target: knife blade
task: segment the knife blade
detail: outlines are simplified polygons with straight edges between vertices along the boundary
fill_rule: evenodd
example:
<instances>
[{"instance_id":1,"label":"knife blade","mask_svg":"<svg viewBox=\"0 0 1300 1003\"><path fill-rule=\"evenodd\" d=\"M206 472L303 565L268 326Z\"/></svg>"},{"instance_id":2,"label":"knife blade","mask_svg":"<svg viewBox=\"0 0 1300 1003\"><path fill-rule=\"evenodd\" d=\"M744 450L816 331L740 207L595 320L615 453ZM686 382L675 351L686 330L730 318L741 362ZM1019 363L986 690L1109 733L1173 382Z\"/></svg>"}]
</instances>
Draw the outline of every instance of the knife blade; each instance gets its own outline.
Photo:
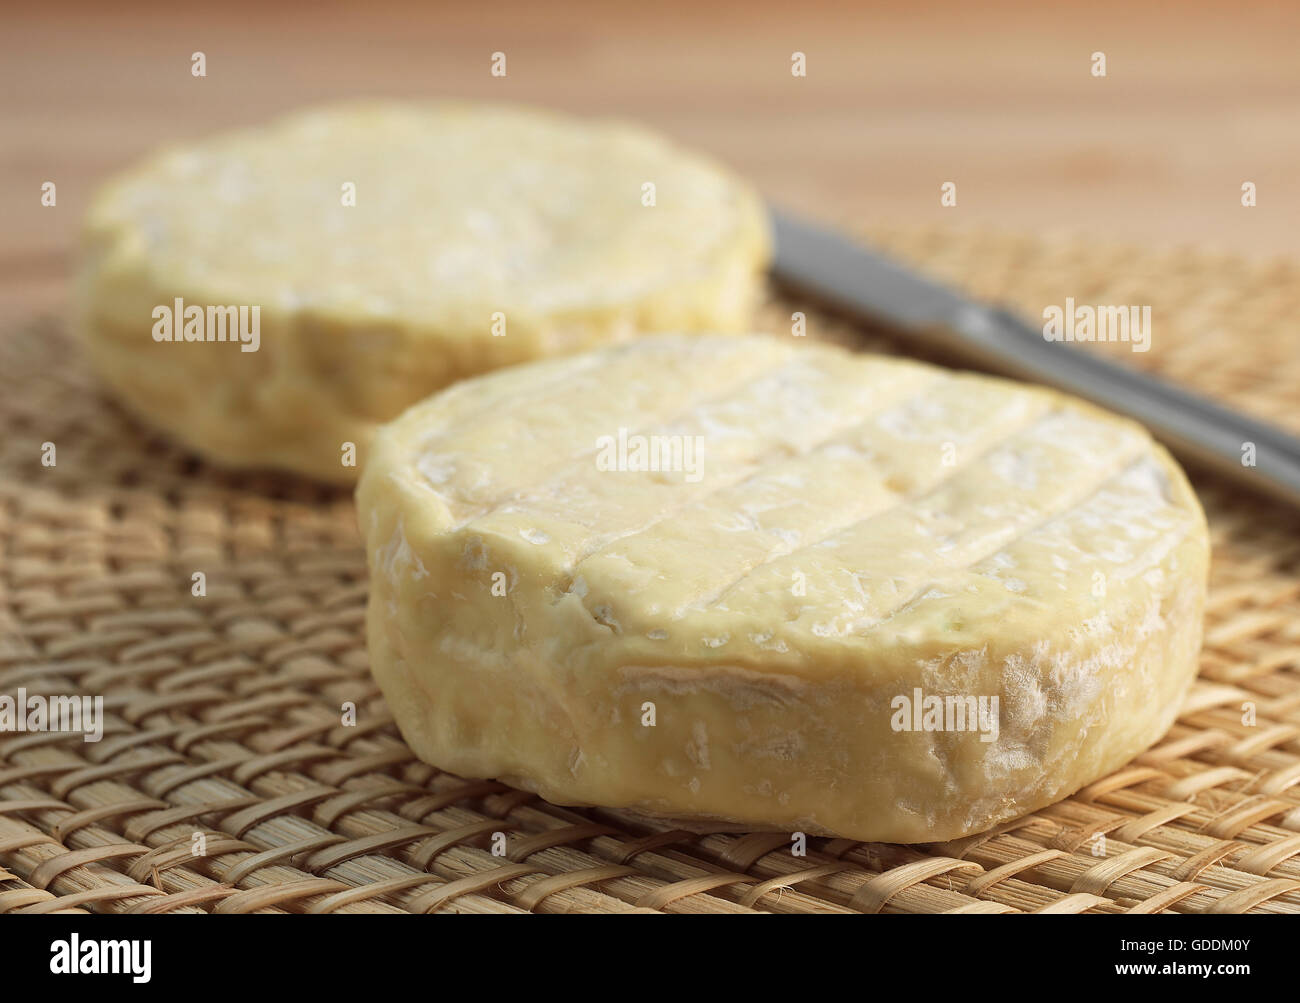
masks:
<instances>
[{"instance_id":1,"label":"knife blade","mask_svg":"<svg viewBox=\"0 0 1300 1003\"><path fill-rule=\"evenodd\" d=\"M777 281L846 313L904 333L928 345L957 354L972 364L1031 382L1046 383L1138 420L1182 458L1253 490L1300 507L1300 440L1273 426L1245 416L1173 384L1058 341L1048 341L1041 332L1006 309L978 303L906 269L841 235L778 210L771 211L776 247L772 272Z\"/></svg>"}]
</instances>

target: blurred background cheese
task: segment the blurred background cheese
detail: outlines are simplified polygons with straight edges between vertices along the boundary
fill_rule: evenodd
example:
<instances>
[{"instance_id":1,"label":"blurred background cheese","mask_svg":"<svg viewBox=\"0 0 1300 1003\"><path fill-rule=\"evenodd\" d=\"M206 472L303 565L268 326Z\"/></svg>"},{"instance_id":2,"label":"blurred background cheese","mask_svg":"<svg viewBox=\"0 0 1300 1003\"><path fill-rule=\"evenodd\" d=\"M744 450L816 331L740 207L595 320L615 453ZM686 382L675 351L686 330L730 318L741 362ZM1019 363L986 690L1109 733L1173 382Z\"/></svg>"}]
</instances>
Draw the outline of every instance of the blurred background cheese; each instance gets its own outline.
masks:
<instances>
[{"instance_id":1,"label":"blurred background cheese","mask_svg":"<svg viewBox=\"0 0 1300 1003\"><path fill-rule=\"evenodd\" d=\"M277 123L163 151L105 186L87 214L76 324L102 377L129 408L221 464L280 467L335 481L352 481L374 425L454 380L490 369L654 331L744 330L750 323L769 249L766 217L754 192L719 167L635 126L494 105L361 103L302 113ZM204 339L231 308L248 317L242 345Z\"/></svg>"}]
</instances>

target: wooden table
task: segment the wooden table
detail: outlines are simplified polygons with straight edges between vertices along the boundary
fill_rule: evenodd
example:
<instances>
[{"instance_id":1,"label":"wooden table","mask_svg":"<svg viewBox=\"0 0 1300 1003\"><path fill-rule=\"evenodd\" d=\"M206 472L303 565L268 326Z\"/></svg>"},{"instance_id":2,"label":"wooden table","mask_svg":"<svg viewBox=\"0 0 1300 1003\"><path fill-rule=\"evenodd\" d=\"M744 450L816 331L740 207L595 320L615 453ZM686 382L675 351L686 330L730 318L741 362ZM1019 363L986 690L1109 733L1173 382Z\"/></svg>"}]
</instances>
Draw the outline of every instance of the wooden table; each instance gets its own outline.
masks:
<instances>
[{"instance_id":1,"label":"wooden table","mask_svg":"<svg viewBox=\"0 0 1300 1003\"><path fill-rule=\"evenodd\" d=\"M1098 240L1219 247L1253 256L1300 253L1300 5L1176 4L1140 11L1107 0L1070 13L1026 4L956 4L919 11L906 4L823 6L767 2L725 5L665 0L639 5L509 3L441 11L432 5L226 3L207 11L156 5L120 11L107 5L20 5L7 12L0 40L0 216L0 317L63 308L78 224L96 182L153 145L271 116L300 105L359 95L451 95L543 104L575 111L636 117L717 155L752 177L773 200L836 222L923 222L1029 230L1084 229ZM940 207L940 184L957 183L957 207ZM1258 207L1240 205L1242 182L1258 185ZM40 206L41 183L57 183L57 206ZM1091 75L1091 52L1107 53L1107 77ZM508 56L504 79L488 72L495 50ZM195 50L206 53L207 77L190 75ZM807 77L790 74L794 51L806 53Z\"/></svg>"}]
</instances>

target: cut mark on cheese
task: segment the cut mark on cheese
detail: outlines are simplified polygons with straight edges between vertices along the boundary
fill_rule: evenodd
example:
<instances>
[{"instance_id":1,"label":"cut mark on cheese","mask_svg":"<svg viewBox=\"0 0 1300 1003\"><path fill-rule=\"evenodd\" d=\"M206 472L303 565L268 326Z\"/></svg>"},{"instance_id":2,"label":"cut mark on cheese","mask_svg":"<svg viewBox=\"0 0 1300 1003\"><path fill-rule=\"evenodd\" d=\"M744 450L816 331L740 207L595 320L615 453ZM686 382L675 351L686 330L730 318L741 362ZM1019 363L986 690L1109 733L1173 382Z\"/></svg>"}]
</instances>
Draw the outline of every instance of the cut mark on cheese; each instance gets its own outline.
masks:
<instances>
[{"instance_id":1,"label":"cut mark on cheese","mask_svg":"<svg viewBox=\"0 0 1300 1003\"><path fill-rule=\"evenodd\" d=\"M892 555L893 576L887 587L882 587L864 612L871 620L870 606L879 604L878 615L886 615L892 606L887 596L901 586L910 590L934 567L961 561L963 553L981 555L1003 547L1030 520L1037 521L1042 514L1064 512L1075 499L1087 497L1147 445L1143 437L1125 426L1104 424L1072 412L1055 410L1035 421L1016 437L1026 444L1017 447L1013 441L1003 442L997 449L1011 452L1022 448L1028 456L1036 445L1051 492L1034 494L1032 487L992 485L981 468L972 464L922 496L861 521L767 565L761 565L747 577L748 596L772 588L787 576L795 558L847 568L871 567L874 555ZM1090 450L1063 448L1059 434L1069 431L1072 423L1077 434L1094 433L1103 439ZM934 534L945 526L952 526L959 538L948 544ZM999 494L1011 498L1010 503L997 503ZM1023 501L1016 499L1016 490L1028 495ZM765 576L761 581L749 580L759 573Z\"/></svg>"},{"instance_id":2,"label":"cut mark on cheese","mask_svg":"<svg viewBox=\"0 0 1300 1003\"><path fill-rule=\"evenodd\" d=\"M808 396L807 385L780 378L790 369L788 361L767 371L744 386L704 399L669 420L640 427L632 435L695 434L711 427L714 434L704 431L704 460L708 473L697 483L643 478L638 482L639 502L662 495L669 507L655 522L698 499L755 473L755 458L775 449L786 455L809 451L807 443L774 442L771 438L790 422L789 410L783 407L782 392ZM540 514L553 521L574 525L585 525L573 517L579 508L592 521L608 525L632 506L626 486L617 481L618 474L594 473L594 448L556 470L542 484L517 490L499 504L462 522L455 529L480 530L496 516L508 517L517 510ZM842 403L859 404L874 397L873 410L863 418L859 407L823 407L819 416L825 423L800 437L816 446L847 429L861 425L905 395L933 383L926 373L908 373L883 391L859 390ZM570 562L580 563L597 534L589 533L586 542L579 541ZM822 373L829 393L850 394L842 383L837 386L829 373ZM638 529L633 526L607 530L601 535L613 539ZM719 429L744 426L746 434L730 436L725 443ZM724 427L723 415L739 409L742 419ZM752 411L758 412L758 421L742 421ZM596 501L608 496L609 505L595 505Z\"/></svg>"},{"instance_id":3,"label":"cut mark on cheese","mask_svg":"<svg viewBox=\"0 0 1300 1003\"><path fill-rule=\"evenodd\" d=\"M988 449L1001 443L1010 432L1032 421L1048 407L1043 396L1020 390L983 401L978 392L982 384L963 386L968 380L946 376L921 382L894 379L888 384L895 392L862 417L809 430L799 450L791 450L788 440L769 442L768 437L790 421L783 411L758 407L758 424L746 441L752 446L726 459L735 465L724 476L713 473L708 486L643 481L638 484L636 504L656 514L646 521L598 533L591 526L616 525L628 504L625 486L606 480L594 481L584 466L568 471L587 475L586 483L565 484L561 477L519 499L520 514L577 530L575 542L562 548L570 559L553 591L558 602L584 563L594 557L614 560L632 544L653 541L647 534L661 524L685 514L687 523L697 527L713 507L735 512L736 530L761 529L755 519L743 515L757 496L784 496L783 504L791 504L790 484L808 482L794 497L794 504L832 513L847 503L851 517L884 503L898 493L898 485L917 481L917 475L889 460L893 439L901 429L908 431L913 453L928 484L941 475L940 448L955 437L978 448L988 439ZM776 527L738 539L737 544L773 538L787 551L797 546L803 531ZM967 428L953 432L947 399L967 400L971 397L989 405L964 416ZM832 489L845 463L863 463L862 477ZM512 505L500 512L503 533L513 523ZM769 450L758 465L750 462L756 448ZM745 568L771 555L771 548L744 564ZM709 566L733 555L715 555Z\"/></svg>"},{"instance_id":4,"label":"cut mark on cheese","mask_svg":"<svg viewBox=\"0 0 1300 1003\"><path fill-rule=\"evenodd\" d=\"M692 485L671 485L672 498L654 517L637 525L623 529L590 534L571 558L561 580L560 591L567 591L567 582L572 581L586 561L620 542L644 535L656 527L681 515L686 509L704 504L723 492L733 489L742 491L758 478L771 476L774 464L753 463L755 451L764 448L762 437L756 434L750 440L754 446L724 475L713 474L704 489L696 491ZM783 462L803 460L840 440L852 438L868 423L897 399L879 402L880 409L849 423L835 422L830 429L822 431L818 440L800 450L791 450L787 444L781 448Z\"/></svg>"},{"instance_id":5,"label":"cut mark on cheese","mask_svg":"<svg viewBox=\"0 0 1300 1003\"><path fill-rule=\"evenodd\" d=\"M562 471L584 461L592 463L599 448L596 438L612 426L616 428L620 415L639 406L626 395L620 399L620 408L598 417L582 413L580 422L570 419L562 434L570 444L567 461L558 469ZM556 476L557 467L537 469L527 462L527 439L516 448L525 455L515 457L510 479L504 488L499 488L485 501L472 508L469 514L460 516L454 529L459 531L471 528L473 524L500 510L536 477ZM648 404L642 405L653 411L650 424L639 426L639 435L666 421L677 421L701 405L700 401L690 402L688 390L674 394L657 387L652 392L659 406L651 409ZM753 369L734 370L724 389L706 400L720 403L755 378ZM759 380L780 370L787 360L783 359L759 369ZM667 420L663 411L665 400L668 408L676 408ZM517 413L512 410L501 417L517 420ZM556 447L552 443L547 452L553 452ZM684 407L681 402L684 395L687 401Z\"/></svg>"},{"instance_id":6,"label":"cut mark on cheese","mask_svg":"<svg viewBox=\"0 0 1300 1003\"><path fill-rule=\"evenodd\" d=\"M979 461L989 454L1005 447L1009 438L1044 420L1047 405L1044 401L1040 410L1031 410L1026 419L1001 438L988 444L971 458L950 468L938 468L945 471L932 480L923 481L918 489L903 495L896 495L889 504L848 521L832 525L818 538L793 547L778 547L769 552L763 559L745 568L735 579L709 594L696 598L678 609L678 616L686 609L705 610L719 604L749 580L755 572L776 560L789 557L822 545L842 533L859 528L872 521L884 517L933 495L943 486L977 466Z\"/></svg>"},{"instance_id":7,"label":"cut mark on cheese","mask_svg":"<svg viewBox=\"0 0 1300 1003\"><path fill-rule=\"evenodd\" d=\"M1062 574L1071 569L1082 593L1082 583L1091 581L1091 571L1098 566L1107 566L1109 575L1121 580L1144 573L1180 545L1195 525L1187 511L1172 509L1158 491L1151 491L1151 478L1162 479L1164 472L1145 456L1108 481L1093 497L1017 538L1000 551L969 569L981 577L993 577L1000 559L1013 565L1051 554L1053 571ZM1135 542L1156 541L1136 555L1125 557L1115 552L1100 552L1095 545L1079 546L1081 536L1087 542L1097 527L1123 522L1128 537ZM1074 557L1074 563L1063 561L1064 569L1054 560L1067 552Z\"/></svg>"},{"instance_id":8,"label":"cut mark on cheese","mask_svg":"<svg viewBox=\"0 0 1300 1003\"><path fill-rule=\"evenodd\" d=\"M441 392L440 404L447 411L454 415L453 419L430 428L421 438L419 443L422 453L443 442L452 441L467 426L498 410L499 402L493 397L481 395L481 388L470 382L462 380ZM556 390L571 382L575 377L585 375L596 367L598 359L588 354L572 359L560 359L536 363L539 368L544 366L551 371L549 375L535 374L533 378L524 381L522 390L511 398L516 408L525 407L531 402L544 400ZM481 406L464 408L455 407L462 398L481 401ZM498 378L517 377L517 374L499 374Z\"/></svg>"},{"instance_id":9,"label":"cut mark on cheese","mask_svg":"<svg viewBox=\"0 0 1300 1003\"><path fill-rule=\"evenodd\" d=\"M872 629L892 619L930 596L936 590L942 592L953 580L974 569L1019 540L1030 537L1043 527L1069 515L1077 507L1100 495L1108 485L1122 478L1145 462L1145 457L1137 456L1119 470L1102 475L1100 480L1085 481L1078 490L1058 497L1041 518L1026 526L1017 526L1013 535L1006 539L999 539L993 547L941 570L939 575L916 587L908 598L893 608L877 616L873 621L858 628Z\"/></svg>"},{"instance_id":10,"label":"cut mark on cheese","mask_svg":"<svg viewBox=\"0 0 1300 1003\"><path fill-rule=\"evenodd\" d=\"M657 354L653 345L647 347L648 360L634 352L635 342L611 346L604 357L593 353L532 363L533 371L525 375L517 370L497 372L491 379L494 393L485 393L482 383L462 381L441 392L438 399L438 413L451 416L426 430L417 441L422 454L462 441L467 430L475 428L487 417L516 416L558 400L581 397L584 388L596 390L624 376L633 377L662 360L680 365L680 353L670 354L661 348ZM733 354L742 354L745 350L738 343ZM460 406L462 399L475 402L469 406ZM509 407L503 411L502 398L509 400ZM701 354L701 364L708 357Z\"/></svg>"}]
</instances>

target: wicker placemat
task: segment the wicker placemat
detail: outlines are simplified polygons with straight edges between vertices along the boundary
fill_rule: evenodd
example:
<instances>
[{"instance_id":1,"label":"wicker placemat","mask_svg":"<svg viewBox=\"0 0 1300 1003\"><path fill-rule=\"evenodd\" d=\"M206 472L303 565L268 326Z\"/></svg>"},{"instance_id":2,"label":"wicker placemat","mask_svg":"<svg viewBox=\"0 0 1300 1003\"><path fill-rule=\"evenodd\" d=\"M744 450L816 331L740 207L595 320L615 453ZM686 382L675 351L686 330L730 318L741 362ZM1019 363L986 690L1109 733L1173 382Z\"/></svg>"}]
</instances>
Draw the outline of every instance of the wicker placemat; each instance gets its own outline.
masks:
<instances>
[{"instance_id":1,"label":"wicker placemat","mask_svg":"<svg viewBox=\"0 0 1300 1003\"><path fill-rule=\"evenodd\" d=\"M103 694L108 725L101 743L52 733L0 734L0 912L362 912L631 912L1300 912L1300 522L1289 512L1198 479L1214 533L1214 568L1201 677L1172 732L1149 754L1064 802L986 834L943 845L909 847L812 838L805 857L792 856L788 834L684 831L617 812L562 809L491 782L467 781L420 764L404 746L367 671L363 631L365 572L349 494L286 478L213 472L134 422L100 396L75 346L50 322L0 338L0 693ZM877 243L983 295L1039 316L1046 303L1151 304L1153 350L1124 358L1160 370L1278 423L1300 428L1299 265L1101 249L1081 240L1046 241L976 233L902 230L871 233ZM802 309L814 334L890 350L890 346L795 302L772 301L766 322L779 331ZM339 723L344 702L356 703L356 726ZM494 832L506 833L507 856L492 854ZM192 574L206 575L206 596L192 596ZM55 444L55 466L40 463L45 442Z\"/></svg>"}]
</instances>

